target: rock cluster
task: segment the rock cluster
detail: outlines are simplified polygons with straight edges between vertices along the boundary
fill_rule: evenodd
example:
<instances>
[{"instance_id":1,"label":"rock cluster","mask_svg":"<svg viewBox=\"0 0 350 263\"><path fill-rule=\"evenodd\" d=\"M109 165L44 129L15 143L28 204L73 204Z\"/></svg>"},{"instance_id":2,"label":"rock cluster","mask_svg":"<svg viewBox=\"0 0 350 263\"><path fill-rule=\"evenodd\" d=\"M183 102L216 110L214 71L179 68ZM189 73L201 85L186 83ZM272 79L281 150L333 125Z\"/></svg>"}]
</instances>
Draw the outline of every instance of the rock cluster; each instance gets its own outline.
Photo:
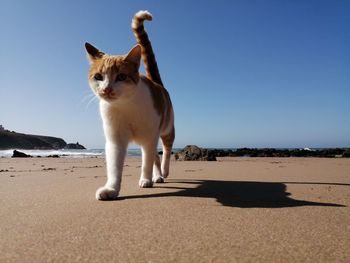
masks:
<instances>
[{"instance_id":1,"label":"rock cluster","mask_svg":"<svg viewBox=\"0 0 350 263\"><path fill-rule=\"evenodd\" d=\"M316 157L333 158L337 157L350 158L350 149L346 148L333 148L316 150L312 150L307 148L303 149L284 149L264 148L260 149L254 148L241 148L236 150L228 149L209 149L201 148L197 146L193 145L188 145L183 149L175 154L175 159L181 161L191 161L195 160L210 161L216 161L216 157Z\"/></svg>"},{"instance_id":2,"label":"rock cluster","mask_svg":"<svg viewBox=\"0 0 350 263\"><path fill-rule=\"evenodd\" d=\"M334 148L315 150L311 150L307 148L303 149L283 149L265 148L261 149L251 148L242 148L235 151L231 151L227 156L238 157L246 156L249 157L324 157L328 158L341 157L348 157L349 149L341 148Z\"/></svg>"},{"instance_id":3,"label":"rock cluster","mask_svg":"<svg viewBox=\"0 0 350 263\"><path fill-rule=\"evenodd\" d=\"M63 148L66 149L86 149L85 147L77 142L78 143L69 143Z\"/></svg>"},{"instance_id":4,"label":"rock cluster","mask_svg":"<svg viewBox=\"0 0 350 263\"><path fill-rule=\"evenodd\" d=\"M184 149L180 151L175 154L175 159L179 161L216 161L216 157L214 151L203 148L193 145L189 145L184 148Z\"/></svg>"}]
</instances>

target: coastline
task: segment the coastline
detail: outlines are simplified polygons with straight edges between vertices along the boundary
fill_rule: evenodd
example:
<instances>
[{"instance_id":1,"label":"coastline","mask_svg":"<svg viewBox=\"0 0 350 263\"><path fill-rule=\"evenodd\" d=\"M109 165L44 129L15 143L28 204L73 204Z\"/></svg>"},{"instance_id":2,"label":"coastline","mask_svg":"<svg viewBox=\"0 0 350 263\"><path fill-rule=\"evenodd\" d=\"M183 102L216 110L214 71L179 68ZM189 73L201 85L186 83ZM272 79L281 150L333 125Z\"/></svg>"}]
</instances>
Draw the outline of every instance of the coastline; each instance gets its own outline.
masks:
<instances>
[{"instance_id":1,"label":"coastline","mask_svg":"<svg viewBox=\"0 0 350 263\"><path fill-rule=\"evenodd\" d=\"M341 157L350 157L350 148L345 147L341 148L270 148L201 148L210 152L217 157L324 157L328 158ZM48 157L52 156L65 157L104 157L105 150L101 148L97 149L48 149L44 150L38 149L30 149L13 148L9 149L4 149L0 150L0 158L12 156L15 149L33 157ZM141 156L141 148L128 148L128 156L132 157ZM173 148L173 153L175 154L185 150L187 146L184 148ZM162 152L162 148L160 147L157 149L160 154Z\"/></svg>"},{"instance_id":2,"label":"coastline","mask_svg":"<svg viewBox=\"0 0 350 263\"><path fill-rule=\"evenodd\" d=\"M350 261L349 218L350 210L349 179L350 158L256 158L222 157L216 162L171 162L171 174L164 184L156 184L154 188L140 189L137 184L139 178L141 157L127 157L124 168L122 187L119 200L111 202L96 201L94 196L95 190L105 182L105 164L103 158L0 158L1 170L7 170L0 173L0 212L2 216L0 220L0 261L19 262L26 258L36 262L59 261L150 262L198 262L271 261L346 262Z\"/></svg>"}]
</instances>

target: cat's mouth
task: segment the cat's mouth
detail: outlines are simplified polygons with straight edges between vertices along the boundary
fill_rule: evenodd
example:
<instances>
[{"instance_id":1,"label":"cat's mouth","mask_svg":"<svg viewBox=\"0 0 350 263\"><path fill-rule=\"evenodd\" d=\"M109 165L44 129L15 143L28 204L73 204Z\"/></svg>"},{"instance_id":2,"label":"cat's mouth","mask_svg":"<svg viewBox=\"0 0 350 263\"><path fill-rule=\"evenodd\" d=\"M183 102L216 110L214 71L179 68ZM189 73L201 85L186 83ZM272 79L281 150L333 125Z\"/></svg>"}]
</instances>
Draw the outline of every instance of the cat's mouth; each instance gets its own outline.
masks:
<instances>
[{"instance_id":1,"label":"cat's mouth","mask_svg":"<svg viewBox=\"0 0 350 263\"><path fill-rule=\"evenodd\" d=\"M98 95L101 99L103 99L107 101L115 100L116 98L116 96L114 92L99 92Z\"/></svg>"},{"instance_id":2,"label":"cat's mouth","mask_svg":"<svg viewBox=\"0 0 350 263\"><path fill-rule=\"evenodd\" d=\"M104 95L100 94L99 97L104 100L109 101L115 100L116 98L114 95L108 94L109 95L103 94Z\"/></svg>"}]
</instances>

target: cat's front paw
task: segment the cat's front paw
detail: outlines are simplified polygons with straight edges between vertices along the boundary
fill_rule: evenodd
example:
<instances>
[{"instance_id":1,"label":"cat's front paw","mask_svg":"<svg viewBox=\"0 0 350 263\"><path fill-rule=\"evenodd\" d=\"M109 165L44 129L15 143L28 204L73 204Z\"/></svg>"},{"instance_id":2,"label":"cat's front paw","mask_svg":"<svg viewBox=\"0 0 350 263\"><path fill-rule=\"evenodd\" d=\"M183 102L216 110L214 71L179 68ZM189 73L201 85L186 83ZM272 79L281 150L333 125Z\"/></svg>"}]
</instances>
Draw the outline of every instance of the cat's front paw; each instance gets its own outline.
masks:
<instances>
[{"instance_id":1,"label":"cat's front paw","mask_svg":"<svg viewBox=\"0 0 350 263\"><path fill-rule=\"evenodd\" d=\"M99 200L113 200L117 199L119 192L118 190L104 186L102 187L100 187L96 192L96 199Z\"/></svg>"},{"instance_id":2,"label":"cat's front paw","mask_svg":"<svg viewBox=\"0 0 350 263\"><path fill-rule=\"evenodd\" d=\"M139 186L142 188L149 188L153 186L153 182L151 180L147 179L141 178L139 182Z\"/></svg>"},{"instance_id":3,"label":"cat's front paw","mask_svg":"<svg viewBox=\"0 0 350 263\"><path fill-rule=\"evenodd\" d=\"M164 183L164 178L161 176L153 176L152 180L154 184L155 183Z\"/></svg>"}]
</instances>

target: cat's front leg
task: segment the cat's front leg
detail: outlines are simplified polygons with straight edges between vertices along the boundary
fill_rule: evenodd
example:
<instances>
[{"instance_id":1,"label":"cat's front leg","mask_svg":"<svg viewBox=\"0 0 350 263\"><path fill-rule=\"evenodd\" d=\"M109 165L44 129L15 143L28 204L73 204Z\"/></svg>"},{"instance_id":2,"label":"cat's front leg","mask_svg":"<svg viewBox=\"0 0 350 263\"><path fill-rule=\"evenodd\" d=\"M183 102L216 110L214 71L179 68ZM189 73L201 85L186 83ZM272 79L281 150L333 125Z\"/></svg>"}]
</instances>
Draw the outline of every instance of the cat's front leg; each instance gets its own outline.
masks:
<instances>
[{"instance_id":1,"label":"cat's front leg","mask_svg":"<svg viewBox=\"0 0 350 263\"><path fill-rule=\"evenodd\" d=\"M124 162L127 150L127 144L121 143L107 142L105 151L106 151L107 178L105 186L99 188L96 193L96 200L112 200L117 199L120 190L121 184L122 174Z\"/></svg>"}]
</instances>

